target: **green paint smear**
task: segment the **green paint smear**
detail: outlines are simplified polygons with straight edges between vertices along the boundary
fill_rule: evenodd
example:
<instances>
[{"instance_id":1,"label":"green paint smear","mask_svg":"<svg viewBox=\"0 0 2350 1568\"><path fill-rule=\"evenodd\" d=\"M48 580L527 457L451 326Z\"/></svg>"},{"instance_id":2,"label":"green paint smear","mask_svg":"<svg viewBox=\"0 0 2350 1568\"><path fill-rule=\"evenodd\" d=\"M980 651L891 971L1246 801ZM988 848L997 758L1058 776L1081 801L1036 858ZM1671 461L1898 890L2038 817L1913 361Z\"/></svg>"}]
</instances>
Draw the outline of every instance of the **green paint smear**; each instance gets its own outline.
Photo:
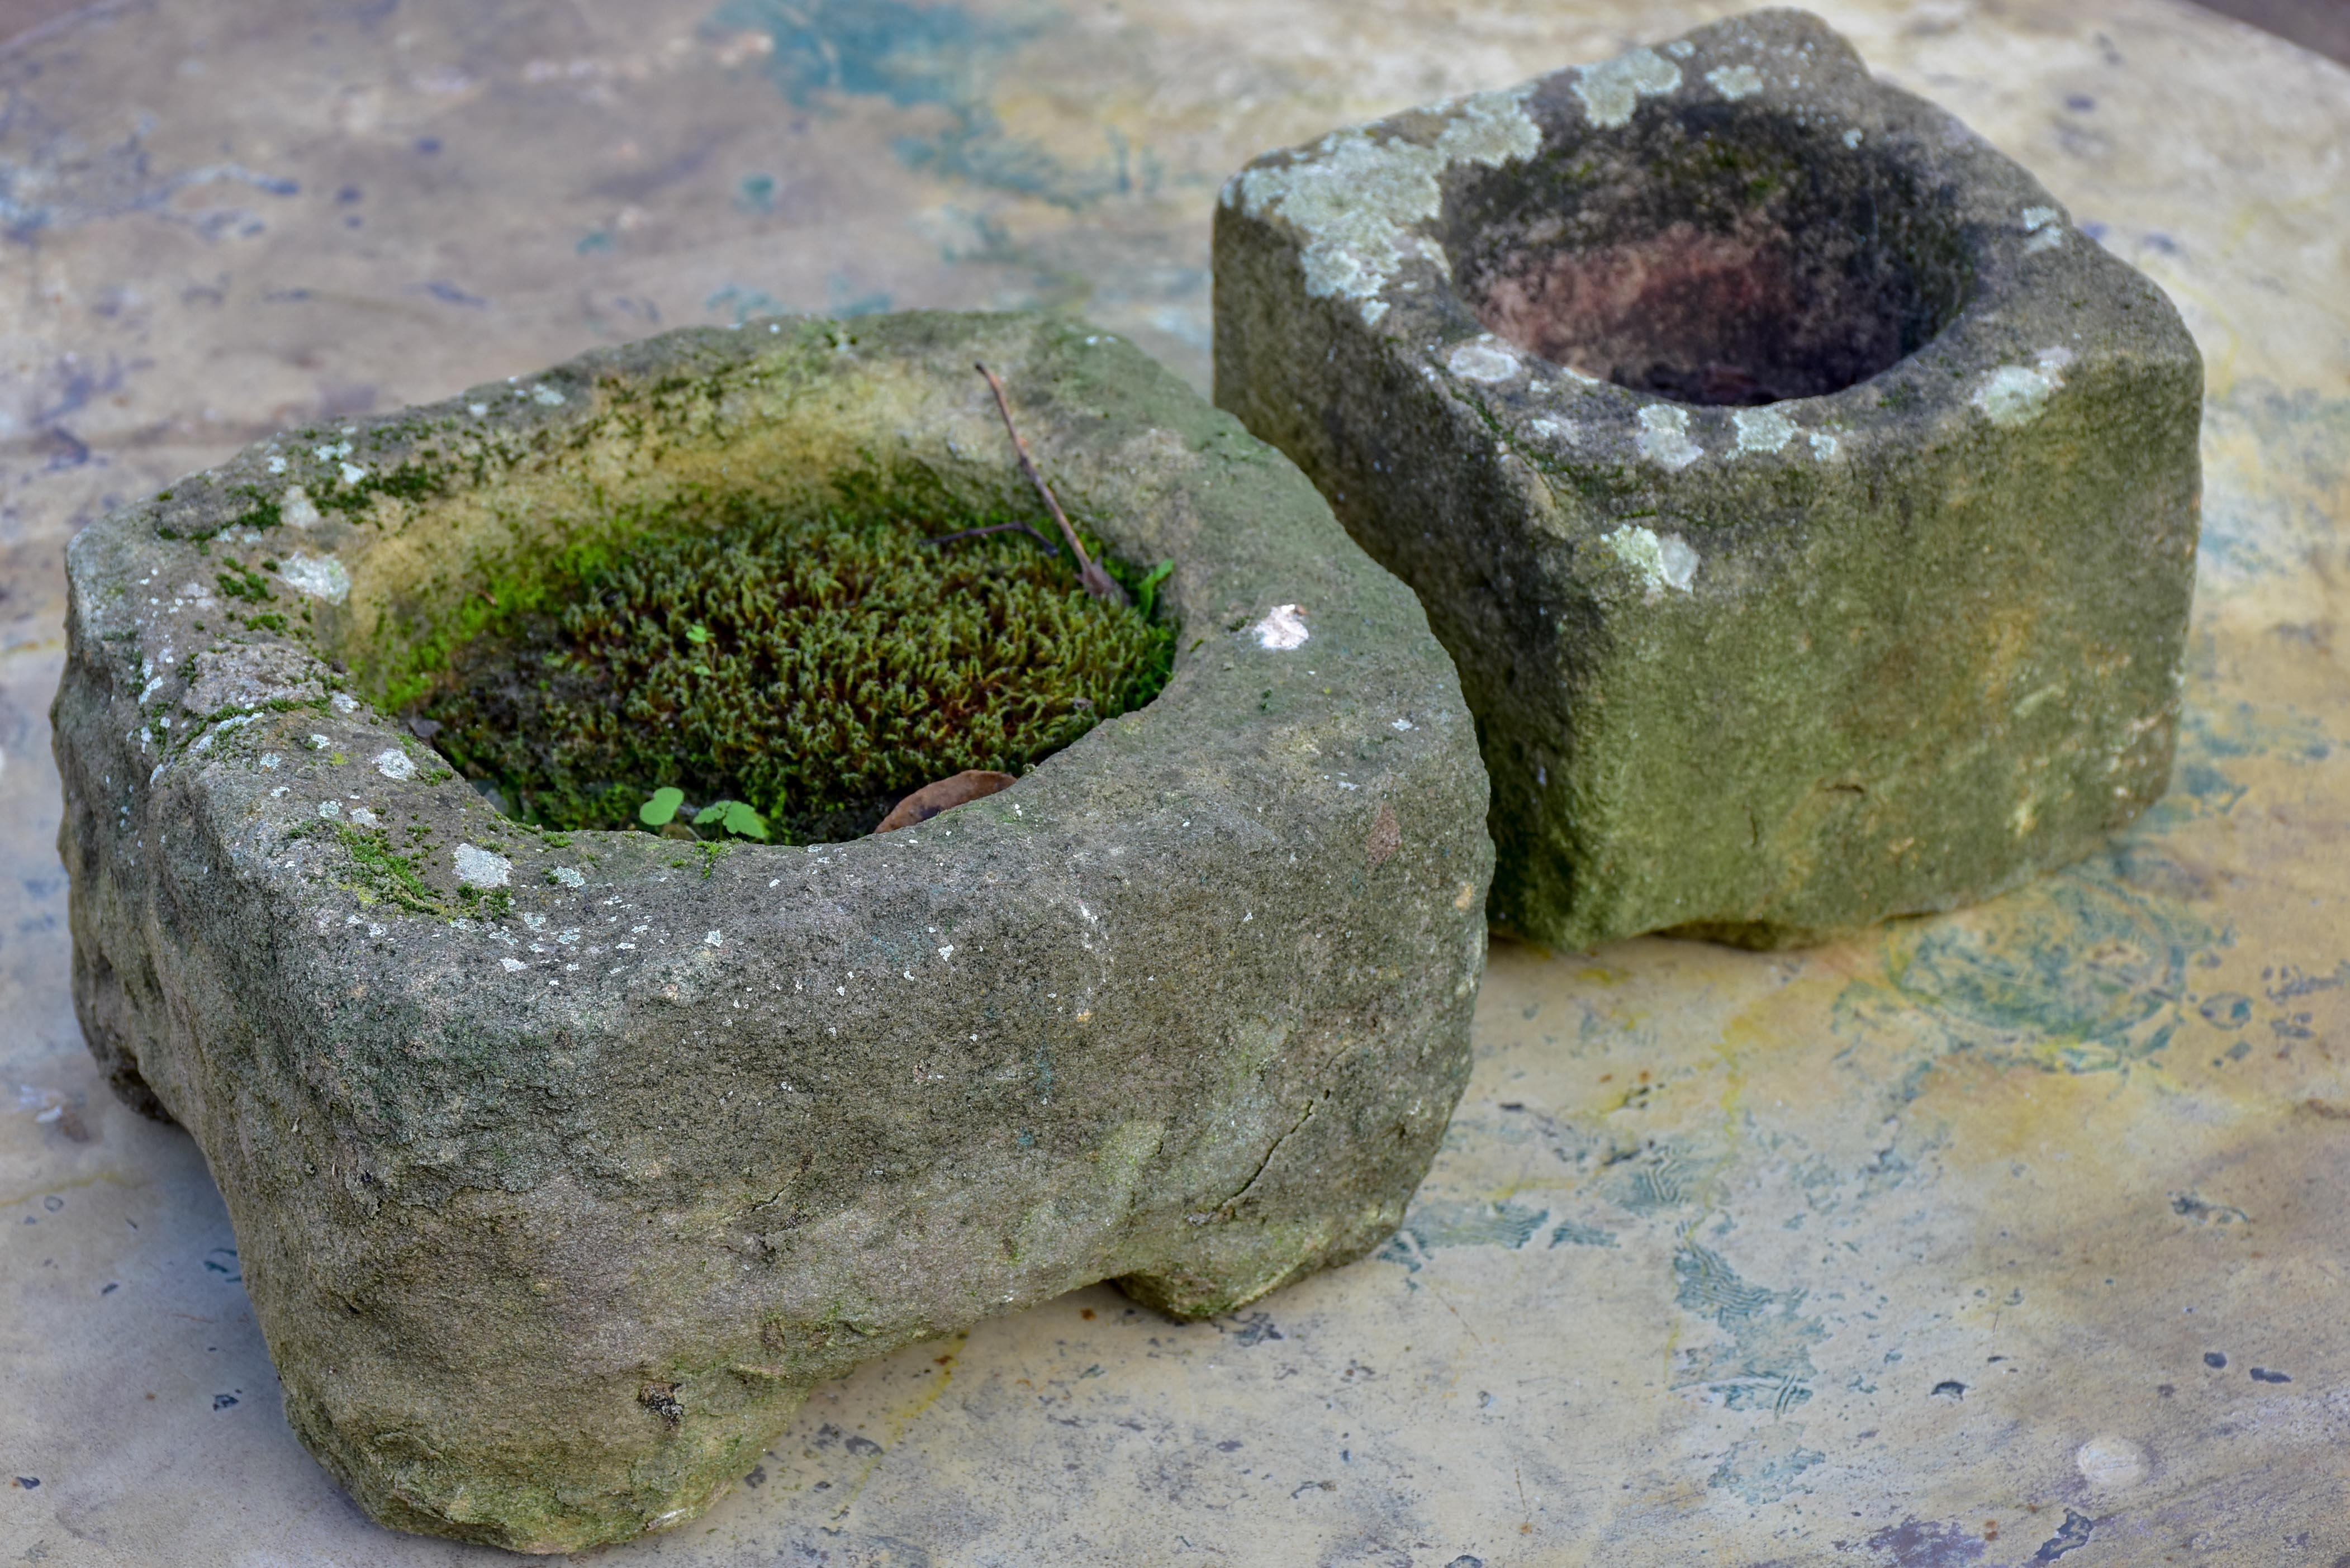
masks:
<instances>
[{"instance_id":1,"label":"green paint smear","mask_svg":"<svg viewBox=\"0 0 2350 1568\"><path fill-rule=\"evenodd\" d=\"M848 508L812 515L737 514L687 533L650 528L626 545L565 556L528 590L508 590L411 668L402 707L442 724L435 744L469 777L493 784L520 819L554 829L654 826L639 813L650 800L746 803L782 843L837 841L867 834L899 796L967 768L1021 773L1111 717L1150 701L1171 672L1175 631L1137 610L1093 600L1078 587L1073 562L1016 532L932 544L936 536L1014 519L961 512L909 518L894 507ZM1131 593L1144 576L1110 562Z\"/></svg>"}]
</instances>

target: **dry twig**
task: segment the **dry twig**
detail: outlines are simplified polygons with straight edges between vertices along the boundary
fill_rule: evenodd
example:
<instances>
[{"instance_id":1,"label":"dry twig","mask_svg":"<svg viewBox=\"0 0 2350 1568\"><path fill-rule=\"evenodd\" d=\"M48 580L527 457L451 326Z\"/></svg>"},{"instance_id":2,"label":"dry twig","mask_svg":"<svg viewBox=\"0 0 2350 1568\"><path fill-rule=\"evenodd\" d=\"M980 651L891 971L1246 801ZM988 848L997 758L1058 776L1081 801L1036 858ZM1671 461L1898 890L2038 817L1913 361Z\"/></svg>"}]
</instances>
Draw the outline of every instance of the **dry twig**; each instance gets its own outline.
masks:
<instances>
[{"instance_id":1,"label":"dry twig","mask_svg":"<svg viewBox=\"0 0 2350 1568\"><path fill-rule=\"evenodd\" d=\"M983 363L974 366L987 381L1015 450L1019 466L1036 489L1056 523L1078 564L1080 582L1090 596L1124 607L1129 602L1124 590L1086 553L1058 501L1035 465L1014 423L1001 380Z\"/></svg>"},{"instance_id":2,"label":"dry twig","mask_svg":"<svg viewBox=\"0 0 2350 1568\"><path fill-rule=\"evenodd\" d=\"M927 537L920 542L935 545L967 538L1015 530L1029 536L1055 556L1060 555L1060 546L1024 523L1014 522L962 530L945 535Z\"/></svg>"}]
</instances>

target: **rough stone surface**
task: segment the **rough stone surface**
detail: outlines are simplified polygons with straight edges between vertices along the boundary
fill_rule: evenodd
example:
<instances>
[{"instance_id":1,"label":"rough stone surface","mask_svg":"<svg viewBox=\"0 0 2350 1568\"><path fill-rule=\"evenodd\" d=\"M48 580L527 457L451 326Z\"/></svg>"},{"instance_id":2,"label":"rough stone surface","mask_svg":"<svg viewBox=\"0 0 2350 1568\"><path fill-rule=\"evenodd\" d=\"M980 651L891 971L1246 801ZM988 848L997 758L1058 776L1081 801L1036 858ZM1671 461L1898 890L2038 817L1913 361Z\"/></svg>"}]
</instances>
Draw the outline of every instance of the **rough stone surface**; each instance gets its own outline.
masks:
<instances>
[{"instance_id":1,"label":"rough stone surface","mask_svg":"<svg viewBox=\"0 0 2350 1568\"><path fill-rule=\"evenodd\" d=\"M1659 929L1772 947L1981 898L2082 855L2160 795L2168 781L2198 527L2200 359L2161 292L2078 231L2039 183L1943 110L1872 78L1848 45L1807 14L1778 10L1716 24L1653 49L1405 114L1258 160L1226 186L1216 217L1216 398L1314 476L1355 538L1417 589L1461 670L1492 780L1496 925L1569 948Z\"/></svg>"},{"instance_id":2,"label":"rough stone surface","mask_svg":"<svg viewBox=\"0 0 2350 1568\"><path fill-rule=\"evenodd\" d=\"M1409 592L1352 546L1297 472L1123 341L1034 317L924 316L684 331L434 406L271 441L84 531L70 546L68 669L54 709L80 1022L119 1089L191 1129L228 1200L244 1273L301 1438L380 1521L527 1550L563 1551L679 1523L749 1469L812 1385L896 1347L1106 1278L1178 1316L1222 1312L1390 1235L1468 1073L1467 1027L1484 952L1485 784L1454 672ZM450 621L465 597L664 503L721 487L802 501L856 473L910 474L981 502L1024 493L974 358L1003 372L1034 451L1079 518L1131 559L1178 563L1161 597L1182 628L1176 673L1156 702L1100 727L1008 789L897 834L809 848L740 846L719 857L643 834L535 835L504 819L364 700L371 674ZM282 632L246 627L225 562L262 558Z\"/></svg>"}]
</instances>

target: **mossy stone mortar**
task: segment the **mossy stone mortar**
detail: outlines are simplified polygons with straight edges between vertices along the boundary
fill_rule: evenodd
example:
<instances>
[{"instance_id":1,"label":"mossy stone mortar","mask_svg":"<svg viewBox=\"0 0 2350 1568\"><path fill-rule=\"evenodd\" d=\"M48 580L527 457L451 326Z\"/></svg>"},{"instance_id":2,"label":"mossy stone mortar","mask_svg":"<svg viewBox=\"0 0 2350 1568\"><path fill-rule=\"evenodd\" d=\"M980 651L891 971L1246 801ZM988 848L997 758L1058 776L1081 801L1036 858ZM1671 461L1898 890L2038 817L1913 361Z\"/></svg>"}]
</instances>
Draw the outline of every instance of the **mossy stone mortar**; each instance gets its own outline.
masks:
<instances>
[{"instance_id":1,"label":"mossy stone mortar","mask_svg":"<svg viewBox=\"0 0 2350 1568\"><path fill-rule=\"evenodd\" d=\"M1217 1314L1378 1243L1396 1225L1464 1083L1491 860L1484 778L1455 674L1409 592L1355 547L1298 472L1126 343L1041 317L922 315L679 332L437 405L271 441L86 529L70 546L69 663L55 708L79 1017L120 1090L192 1131L218 1179L295 1431L384 1523L544 1552L619 1540L689 1519L753 1466L810 1386L894 1348L1107 1278L1178 1316ZM987 506L1024 503L977 359L1003 373L1031 445L1080 521L1129 561L1178 563L1161 595L1182 639L1160 697L1094 730L1003 792L891 835L806 847L683 845L641 833L535 834L503 817L369 701L462 639L485 592L525 593L551 557L625 546L633 525L712 495L812 505L847 484L905 484Z\"/></svg>"},{"instance_id":2,"label":"mossy stone mortar","mask_svg":"<svg viewBox=\"0 0 2350 1568\"><path fill-rule=\"evenodd\" d=\"M1659 929L1773 947L1983 898L2085 853L2160 795L2168 779L2198 530L2200 359L2172 306L2151 283L2077 231L2039 182L1944 111L1872 78L1846 43L1805 13L1769 10L1505 90L1426 108L1257 160L1224 190L1214 229L1216 400L1312 474L1357 540L1416 589L1461 671L1493 786L1496 926L1572 949Z\"/></svg>"}]
</instances>

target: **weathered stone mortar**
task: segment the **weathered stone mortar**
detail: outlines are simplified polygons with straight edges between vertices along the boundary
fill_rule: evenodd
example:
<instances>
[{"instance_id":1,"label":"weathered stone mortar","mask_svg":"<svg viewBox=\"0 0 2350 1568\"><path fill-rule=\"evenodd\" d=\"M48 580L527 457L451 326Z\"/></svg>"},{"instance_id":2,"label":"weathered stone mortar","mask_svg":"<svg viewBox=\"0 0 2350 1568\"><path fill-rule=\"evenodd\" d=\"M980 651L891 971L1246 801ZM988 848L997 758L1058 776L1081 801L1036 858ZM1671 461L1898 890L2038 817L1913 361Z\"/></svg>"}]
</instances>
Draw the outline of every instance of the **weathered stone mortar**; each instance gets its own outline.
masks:
<instances>
[{"instance_id":1,"label":"weathered stone mortar","mask_svg":"<svg viewBox=\"0 0 2350 1568\"><path fill-rule=\"evenodd\" d=\"M1356 539L1415 588L1460 666L1493 784L1496 926L1573 948L1660 928L1771 946L1983 898L2082 854L2161 794L2168 779L2199 517L2199 354L2160 291L2077 230L2038 182L1939 109L1871 78L1846 43L1805 13L1769 10L1517 87L1413 111L1258 160L1226 187L1215 221L1217 400L1311 473Z\"/></svg>"},{"instance_id":2,"label":"weathered stone mortar","mask_svg":"<svg viewBox=\"0 0 2350 1568\"><path fill-rule=\"evenodd\" d=\"M1486 787L1454 671L1409 593L1350 544L1302 475L1124 342L1035 317L918 316L681 332L431 407L272 441L87 529L70 546L69 664L54 710L81 1021L120 1091L192 1132L221 1186L295 1430L380 1521L534 1552L565 1551L678 1523L748 1470L811 1386L894 1348L1107 1278L1176 1315L1216 1314L1383 1241L1427 1166L1468 1071L1467 1025L1484 953ZM809 847L685 846L644 833L537 834L504 818L367 699L484 591L655 511L723 492L805 505L852 474L921 483L977 504L1030 504L974 359L1002 371L1033 449L1076 516L1126 559L1177 563L1161 593L1182 637L1171 681L1149 706L1101 725L1006 790L891 835Z\"/></svg>"}]
</instances>

